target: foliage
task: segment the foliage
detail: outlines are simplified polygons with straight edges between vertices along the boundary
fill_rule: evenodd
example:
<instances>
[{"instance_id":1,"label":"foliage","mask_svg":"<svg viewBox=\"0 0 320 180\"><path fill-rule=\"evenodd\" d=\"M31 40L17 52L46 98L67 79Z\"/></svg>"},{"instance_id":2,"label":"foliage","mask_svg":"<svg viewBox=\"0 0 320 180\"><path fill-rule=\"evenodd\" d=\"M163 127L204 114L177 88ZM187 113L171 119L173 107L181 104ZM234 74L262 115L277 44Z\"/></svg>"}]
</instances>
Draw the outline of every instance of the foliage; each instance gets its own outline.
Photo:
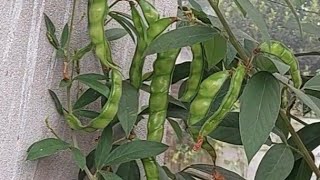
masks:
<instances>
[{"instance_id":1,"label":"foliage","mask_svg":"<svg viewBox=\"0 0 320 180\"><path fill-rule=\"evenodd\" d=\"M302 30L302 41L310 43L310 39L306 38L310 24L306 24L306 20L310 16L299 11L302 7L298 2L283 1L291 8L284 12L275 4L268 10L263 3L257 5L257 1L241 0L234 0L234 4L225 8L228 3L217 0L208 0L210 9L214 11L217 17L210 14L196 1L190 0L188 6L179 1L178 18L172 17L160 18L156 9L145 0L128 1L131 7L131 16L122 12L113 11L113 6L120 1L116 1L109 6L105 6L106 0L89 0L88 24L91 42L74 52L70 50L69 43L72 36L72 21L64 26L62 34L58 40L54 23L45 15L48 42L58 51L58 55L64 59L64 73L59 87L66 89L67 99L67 107L63 106L59 98L53 90L49 91L58 113L63 116L72 130L90 133L94 131L102 132L95 148L87 155L83 154L74 135L71 144L59 137L46 121L48 127L55 137L41 140L32 144L28 150L27 160L35 160L49 156L60 151L69 150L80 170L78 179L83 179L87 176L90 180L105 179L140 179L141 175L137 163L143 163L147 179L206 179L209 175L216 179L245 179L236 173L215 165L216 155L215 150L210 143L210 139L216 139L228 143L243 146L249 162L264 143L271 147L261 161L255 179L281 179L302 177L306 179L310 178L312 171L320 178L320 170L315 166L311 151L319 145L317 129L319 124L309 124L296 133L291 124L291 118L305 125L299 118L291 114L292 108L298 100L320 117L319 76L301 78L299 64L292 50L284 46L278 47L282 38L273 32L268 32L268 24L275 23L279 25L296 24L295 28ZM164 123L167 118L179 140L183 142L184 134L193 139L194 152L201 148L210 155L213 165L205 164L194 164L185 168L178 172L171 172L167 167L158 165L155 157L168 149L167 145L161 143L164 131ZM129 34L137 46L130 70L129 79L122 80L121 69L113 62L109 42L122 38ZM94 52L100 60L103 74L93 73L81 74L77 71L68 72L69 67L77 66L86 53ZM197 59L197 63L190 63L175 64L180 48L193 47L193 62ZM148 140L142 140L135 136L135 125L148 114ZM154 71L141 75L146 56L156 53L157 58L154 64ZM88 89L73 101L71 89L75 82L81 83ZM139 90L151 94L148 106L144 108L140 107L139 98L144 95ZM251 22L238 20L229 13L238 8L240 14L249 18ZM169 87L182 82L177 99L169 92ZM97 100L101 102L101 110L95 111L89 109L89 105ZM108 23L114 19L122 28L109 29ZM178 19L177 28L164 33L165 29ZM187 100L179 98L185 93L186 89L194 94ZM242 22L250 36L236 27L238 22ZM281 138L280 144L269 137L272 132ZM294 31L294 40L301 39L299 31ZM287 16L288 12L293 13L296 18L294 22ZM91 119L89 124L83 125L83 119ZM190 115L196 114L196 118L190 121ZM231 24L224 18L227 13L230 20ZM292 30L285 29L289 36ZM280 17L281 21L272 21ZM193 76L193 82L187 82ZM102 12L100 7L107 7ZM292 135L288 139L288 131ZM197 43L199 49L194 48ZM301 46L293 48L306 48ZM251 26L252 21L256 26Z\"/></svg>"}]
</instances>

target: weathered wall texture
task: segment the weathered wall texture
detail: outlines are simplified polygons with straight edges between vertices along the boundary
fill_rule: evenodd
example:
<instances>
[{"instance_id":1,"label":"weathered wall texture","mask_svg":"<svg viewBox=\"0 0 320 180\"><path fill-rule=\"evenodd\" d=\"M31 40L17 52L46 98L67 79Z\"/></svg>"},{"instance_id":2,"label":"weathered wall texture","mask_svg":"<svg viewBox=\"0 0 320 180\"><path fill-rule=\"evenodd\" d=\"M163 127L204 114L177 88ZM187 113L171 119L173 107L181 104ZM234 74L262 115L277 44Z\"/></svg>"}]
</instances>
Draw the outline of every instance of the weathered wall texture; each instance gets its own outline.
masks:
<instances>
[{"instance_id":1,"label":"weathered wall texture","mask_svg":"<svg viewBox=\"0 0 320 180\"><path fill-rule=\"evenodd\" d=\"M68 20L70 16L72 7L72 1L50 0L5 0L0 3L1 16L0 22L0 108L0 180L65 180L76 179L77 169L71 159L67 152L57 154L57 155L34 162L26 162L26 150L30 144L45 137L52 136L45 126L44 119L48 116L54 129L56 129L60 136L70 141L70 132L62 118L57 115L52 102L46 89L55 89L63 100L65 95L63 91L58 90L59 79L61 78L62 66L62 59L55 59L55 53L45 37L45 27L43 17L44 12L49 15L56 26L59 35L63 26ZM88 42L86 30L86 8L87 0L79 0L77 1L74 37L71 44L73 48L78 48L84 45ZM115 60L127 71L133 51L133 44L129 37L127 37L112 44ZM176 0L162 0L154 3L159 8L163 15L175 15ZM88 55L81 65L89 72L93 72L99 69L98 63L92 63L92 55ZM93 138L79 134L80 146L90 150L90 145L93 144ZM115 8L124 12L128 11L128 7L124 7L125 2ZM142 123L138 129L140 135L145 133L145 124ZM151 64L149 60L148 66L150 70Z\"/></svg>"}]
</instances>

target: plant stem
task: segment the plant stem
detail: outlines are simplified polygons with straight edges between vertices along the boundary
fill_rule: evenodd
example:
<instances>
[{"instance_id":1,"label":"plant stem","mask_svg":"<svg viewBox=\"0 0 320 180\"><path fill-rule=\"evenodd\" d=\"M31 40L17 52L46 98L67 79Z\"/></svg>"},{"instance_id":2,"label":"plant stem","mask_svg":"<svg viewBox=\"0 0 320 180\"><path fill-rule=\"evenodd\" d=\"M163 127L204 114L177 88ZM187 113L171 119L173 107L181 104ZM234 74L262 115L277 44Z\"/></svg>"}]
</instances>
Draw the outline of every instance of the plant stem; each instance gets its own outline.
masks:
<instances>
[{"instance_id":1,"label":"plant stem","mask_svg":"<svg viewBox=\"0 0 320 180\"><path fill-rule=\"evenodd\" d=\"M58 135L50 125L48 119L49 119L48 116L45 120L46 125L47 127L56 138L61 140L61 139Z\"/></svg>"},{"instance_id":2,"label":"plant stem","mask_svg":"<svg viewBox=\"0 0 320 180\"><path fill-rule=\"evenodd\" d=\"M312 51L312 52L296 53L295 55L296 57L307 56L320 56L320 52L316 51Z\"/></svg>"},{"instance_id":3,"label":"plant stem","mask_svg":"<svg viewBox=\"0 0 320 180\"><path fill-rule=\"evenodd\" d=\"M291 124L285 111L286 110L281 110L280 112L280 116L281 116L289 131L294 141L298 148L301 152L303 155L303 157L306 161L309 166L319 179L320 175L320 171L315 164L309 153L309 152L303 143L299 136L295 131Z\"/></svg>"},{"instance_id":4,"label":"plant stem","mask_svg":"<svg viewBox=\"0 0 320 180\"><path fill-rule=\"evenodd\" d=\"M89 179L90 180L96 180L97 178L93 176L91 172L87 166L85 166L84 170L87 175ZM72 131L72 138L73 146L78 149L79 149L78 143L76 135L74 131Z\"/></svg>"},{"instance_id":5,"label":"plant stem","mask_svg":"<svg viewBox=\"0 0 320 180\"><path fill-rule=\"evenodd\" d=\"M231 43L237 51L239 54L240 58L246 62L249 62L249 59L243 48L239 42L237 40L231 29L223 15L218 6L218 3L213 1L216 1L214 0L208 0L209 3L215 12L219 19L221 23L225 29L229 37L229 39Z\"/></svg>"},{"instance_id":6,"label":"plant stem","mask_svg":"<svg viewBox=\"0 0 320 180\"><path fill-rule=\"evenodd\" d=\"M290 115L288 116L301 124L305 126L309 125L308 124L299 118L289 113L288 115Z\"/></svg>"}]
</instances>

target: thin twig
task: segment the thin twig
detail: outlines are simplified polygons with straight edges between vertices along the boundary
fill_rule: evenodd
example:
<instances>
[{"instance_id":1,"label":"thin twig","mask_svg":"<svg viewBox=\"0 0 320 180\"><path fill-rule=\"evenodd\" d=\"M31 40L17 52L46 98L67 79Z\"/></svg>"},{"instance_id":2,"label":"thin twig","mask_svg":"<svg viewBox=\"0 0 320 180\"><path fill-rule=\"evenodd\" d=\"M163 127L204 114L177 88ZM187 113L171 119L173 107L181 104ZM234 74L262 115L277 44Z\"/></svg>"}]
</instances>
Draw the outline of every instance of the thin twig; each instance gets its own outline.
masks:
<instances>
[{"instance_id":1,"label":"thin twig","mask_svg":"<svg viewBox=\"0 0 320 180\"><path fill-rule=\"evenodd\" d=\"M316 51L314 51L310 52L299 53L293 54L297 57L306 56L320 56L320 52Z\"/></svg>"},{"instance_id":2,"label":"thin twig","mask_svg":"<svg viewBox=\"0 0 320 180\"><path fill-rule=\"evenodd\" d=\"M305 126L309 125L308 124L299 118L295 116L290 113L287 115L290 115L288 116L301 124Z\"/></svg>"},{"instance_id":3,"label":"thin twig","mask_svg":"<svg viewBox=\"0 0 320 180\"><path fill-rule=\"evenodd\" d=\"M50 125L48 119L49 121L49 117L48 116L45 120L46 126L50 131L56 138L61 140L61 139L58 135Z\"/></svg>"},{"instance_id":4,"label":"thin twig","mask_svg":"<svg viewBox=\"0 0 320 180\"><path fill-rule=\"evenodd\" d=\"M241 45L237 40L231 29L223 15L218 6L218 3L213 1L214 0L208 0L209 3L215 12L220 21L227 33L229 37L229 39L231 43L237 51L242 60L246 62L247 65L249 63L249 59L245 52L243 47Z\"/></svg>"},{"instance_id":5,"label":"thin twig","mask_svg":"<svg viewBox=\"0 0 320 180\"><path fill-rule=\"evenodd\" d=\"M286 125L294 141L298 148L301 152L303 155L303 157L306 161L309 166L319 179L320 175L320 171L315 164L313 159L311 157L308 150L307 149L303 143L299 136L295 131L290 122L285 111L286 110L281 110L280 113L281 118Z\"/></svg>"}]
</instances>

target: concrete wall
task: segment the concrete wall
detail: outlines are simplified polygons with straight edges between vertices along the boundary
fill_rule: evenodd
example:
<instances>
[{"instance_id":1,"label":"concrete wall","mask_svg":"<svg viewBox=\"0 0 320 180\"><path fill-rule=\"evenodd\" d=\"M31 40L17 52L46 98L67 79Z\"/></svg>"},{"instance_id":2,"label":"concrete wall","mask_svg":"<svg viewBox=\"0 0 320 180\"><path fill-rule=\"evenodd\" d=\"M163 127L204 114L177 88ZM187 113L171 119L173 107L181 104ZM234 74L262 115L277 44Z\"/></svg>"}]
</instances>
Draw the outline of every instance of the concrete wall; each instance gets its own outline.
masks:
<instances>
[{"instance_id":1,"label":"concrete wall","mask_svg":"<svg viewBox=\"0 0 320 180\"><path fill-rule=\"evenodd\" d=\"M26 162L26 149L34 142L43 138L52 136L45 126L44 119L49 116L53 129L54 127L60 136L70 141L70 132L63 120L55 111L53 104L46 89L51 89L56 90L61 98L65 98L65 93L57 88L62 75L62 60L56 58L56 55L51 46L47 41L45 35L45 27L43 17L43 13L48 14L56 26L59 35L63 26L68 20L70 16L72 7L72 1L50 0L4 0L0 5L1 14L0 19L0 105L0 180L29 180L33 179L40 180L65 180L76 179L77 169L67 152L60 153L51 157L34 162ZM88 41L86 29L86 8L87 0L77 0L74 37L71 44L73 48L78 48L86 44ZM112 44L115 59L124 69L127 74L128 67L133 51L133 42L127 37ZM159 8L163 15L175 14L176 0L162 0L154 3ZM92 72L96 71L99 67L97 63L93 63L91 54L81 64L85 71ZM89 137L79 134L80 146L89 151L96 135ZM115 8L124 12L128 11L128 7L124 6L125 2ZM142 123L138 129L140 135L145 133L145 123ZM151 60L147 68L150 68ZM84 19L80 19L83 15Z\"/></svg>"}]
</instances>

